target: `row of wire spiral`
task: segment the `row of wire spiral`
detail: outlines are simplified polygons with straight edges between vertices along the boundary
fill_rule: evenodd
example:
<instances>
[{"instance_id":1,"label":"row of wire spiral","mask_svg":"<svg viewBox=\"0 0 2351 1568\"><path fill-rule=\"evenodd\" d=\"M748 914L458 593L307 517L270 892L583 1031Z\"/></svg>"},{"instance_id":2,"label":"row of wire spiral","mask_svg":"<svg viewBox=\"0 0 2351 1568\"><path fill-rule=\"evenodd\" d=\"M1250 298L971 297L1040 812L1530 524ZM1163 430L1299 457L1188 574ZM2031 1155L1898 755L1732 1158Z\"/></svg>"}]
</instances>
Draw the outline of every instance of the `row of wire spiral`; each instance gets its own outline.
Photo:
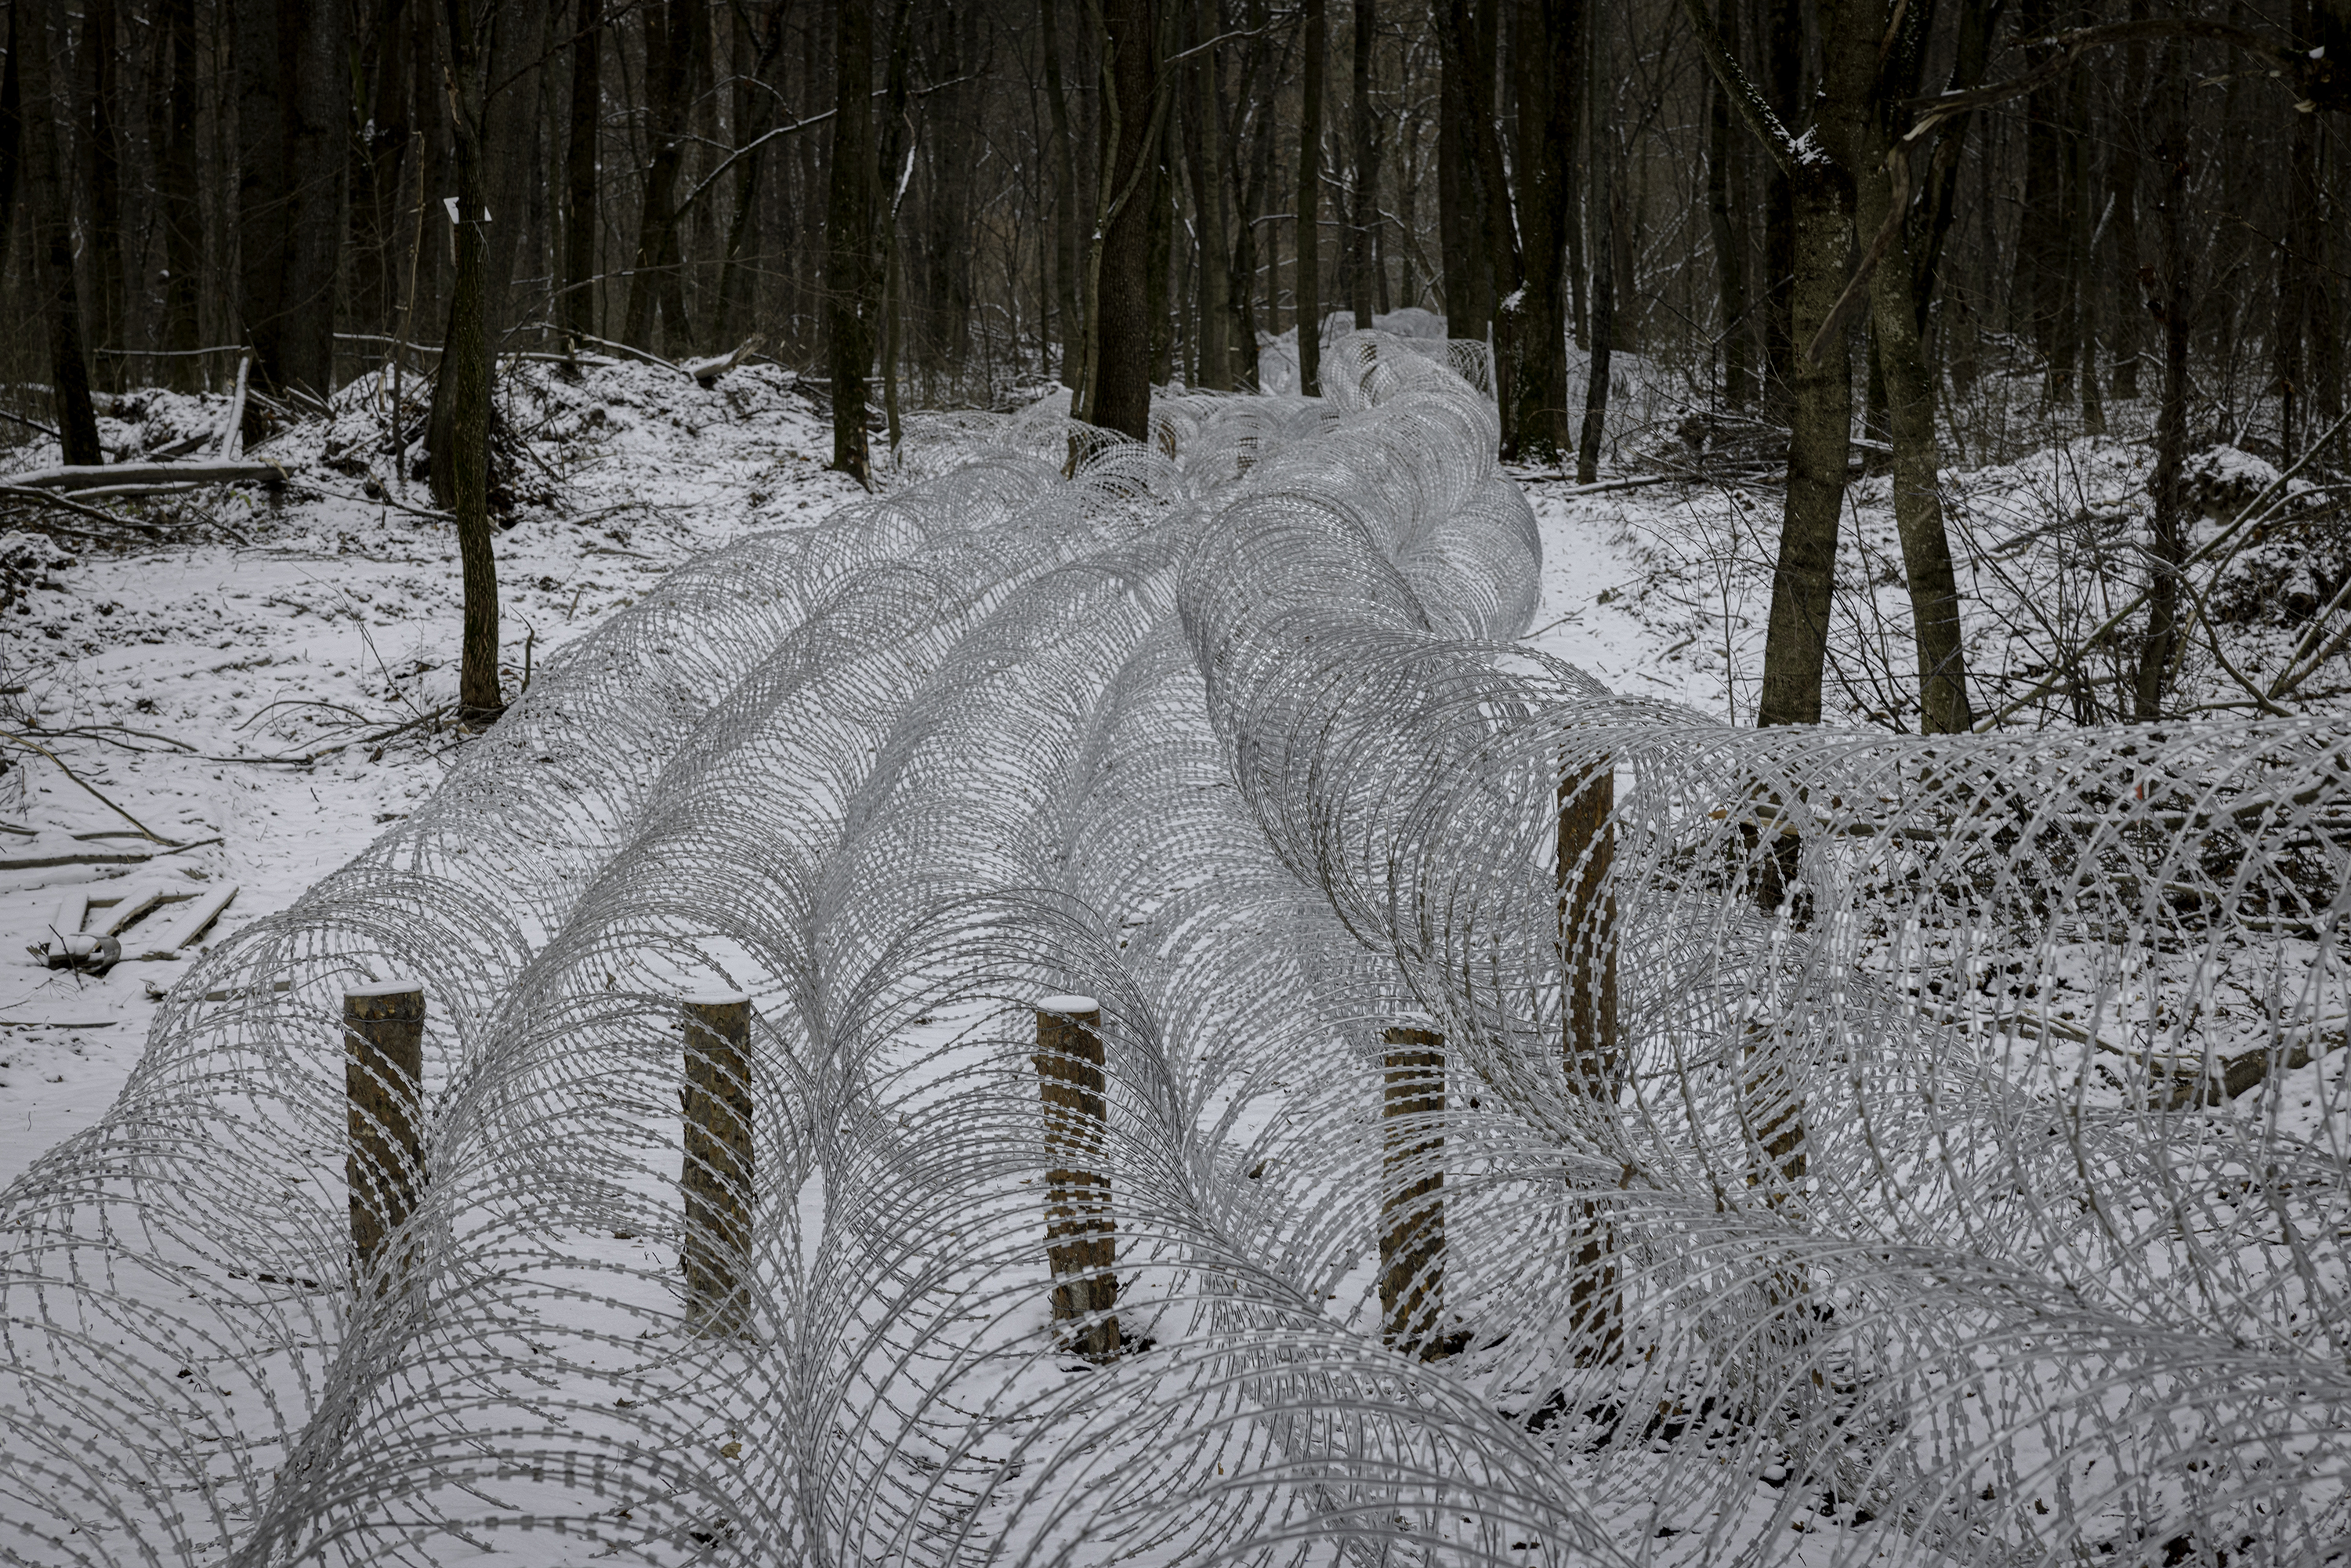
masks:
<instances>
[{"instance_id":1,"label":"row of wire spiral","mask_svg":"<svg viewBox=\"0 0 2351 1568\"><path fill-rule=\"evenodd\" d=\"M2351 757L2339 722L2233 721L1963 737L1732 728L1527 653L1541 549L1526 498L1495 466L1492 404L1423 348L1359 333L1332 346L1321 399L1164 397L1146 443L1102 442L1043 414L918 427L893 491L815 527L759 536L692 563L549 668L423 809L288 909L216 947L172 993L118 1103L0 1196L0 1559L26 1563L444 1563L487 1549L549 1563L1215 1563L2320 1562L2351 1548L2344 1014ZM1097 1163L1115 1225L1119 1350L1086 1357L1050 1315L1036 1009L1057 992L1095 998L1105 1056ZM698 1330L683 1289L681 998L746 995L752 1166L740 1323ZM420 1198L395 1238L400 1288L383 1290L352 1252L342 995L399 977L425 994ZM1442 1244L1411 1255L1424 1332L1399 1336L1382 1235L1399 1192L1442 1193ZM1397 1111L1395 1030L1427 1082Z\"/></svg>"}]
</instances>

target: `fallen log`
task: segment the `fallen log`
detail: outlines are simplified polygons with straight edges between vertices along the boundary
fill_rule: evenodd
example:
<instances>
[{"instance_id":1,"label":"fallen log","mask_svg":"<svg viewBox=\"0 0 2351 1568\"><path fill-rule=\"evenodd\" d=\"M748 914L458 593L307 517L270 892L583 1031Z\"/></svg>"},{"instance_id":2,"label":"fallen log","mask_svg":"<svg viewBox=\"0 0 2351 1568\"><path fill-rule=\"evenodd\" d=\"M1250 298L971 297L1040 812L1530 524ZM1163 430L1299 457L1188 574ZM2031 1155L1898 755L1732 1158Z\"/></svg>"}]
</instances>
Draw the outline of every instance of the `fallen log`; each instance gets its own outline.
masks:
<instances>
[{"instance_id":1,"label":"fallen log","mask_svg":"<svg viewBox=\"0 0 2351 1568\"><path fill-rule=\"evenodd\" d=\"M278 483L288 477L283 467L265 460L215 459L198 462L152 462L57 466L0 478L0 484L11 488L71 493L96 488L150 484L193 485L254 482Z\"/></svg>"},{"instance_id":2,"label":"fallen log","mask_svg":"<svg viewBox=\"0 0 2351 1568\"><path fill-rule=\"evenodd\" d=\"M721 376L764 346L764 339L755 334L726 354L681 361L676 367L706 391L713 388Z\"/></svg>"}]
</instances>

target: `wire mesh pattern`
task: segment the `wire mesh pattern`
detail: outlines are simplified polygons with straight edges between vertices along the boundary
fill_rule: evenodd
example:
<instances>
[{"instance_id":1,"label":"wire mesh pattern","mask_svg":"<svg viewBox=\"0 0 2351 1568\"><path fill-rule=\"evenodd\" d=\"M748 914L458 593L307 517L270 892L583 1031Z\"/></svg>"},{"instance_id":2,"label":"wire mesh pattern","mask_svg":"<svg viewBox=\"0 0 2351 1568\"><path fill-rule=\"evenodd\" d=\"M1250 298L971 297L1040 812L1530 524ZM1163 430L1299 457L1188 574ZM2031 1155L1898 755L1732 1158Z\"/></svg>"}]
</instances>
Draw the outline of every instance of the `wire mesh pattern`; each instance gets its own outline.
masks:
<instances>
[{"instance_id":1,"label":"wire mesh pattern","mask_svg":"<svg viewBox=\"0 0 2351 1568\"><path fill-rule=\"evenodd\" d=\"M290 909L214 950L175 992L116 1107L0 1195L0 1557L26 1563L445 1563L487 1550L549 1563L2316 1563L2351 1544L2343 952L2351 739L2338 724L2251 722L1965 738L1736 729L1605 689L1512 645L1534 612L1541 548L1526 502L1495 467L1491 402L1422 350L1363 333L1332 346L1322 400L1165 399L1147 443L1099 445L1042 413L914 428L893 493L816 528L758 537L686 569L550 669L424 808ZM423 993L416 1111L361 1108L399 1072L346 1008Z\"/></svg>"}]
</instances>

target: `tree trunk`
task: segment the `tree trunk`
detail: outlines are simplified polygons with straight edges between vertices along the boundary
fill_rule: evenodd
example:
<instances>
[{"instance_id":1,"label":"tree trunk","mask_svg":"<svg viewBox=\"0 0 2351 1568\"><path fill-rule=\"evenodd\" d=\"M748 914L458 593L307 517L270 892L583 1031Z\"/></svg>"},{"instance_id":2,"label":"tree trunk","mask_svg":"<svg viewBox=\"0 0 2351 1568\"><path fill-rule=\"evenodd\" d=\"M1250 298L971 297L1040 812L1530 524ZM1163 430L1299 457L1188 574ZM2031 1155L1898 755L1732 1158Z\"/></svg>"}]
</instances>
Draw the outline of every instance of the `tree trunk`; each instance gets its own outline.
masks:
<instances>
[{"instance_id":1,"label":"tree trunk","mask_svg":"<svg viewBox=\"0 0 2351 1568\"><path fill-rule=\"evenodd\" d=\"M197 157L197 96L199 91L193 0L168 0L164 26L168 69L159 164L165 268L162 345L175 356L167 361L169 383L183 392L201 385L201 367L193 350L198 348L198 289L204 251ZM0 225L0 246L5 246L5 225Z\"/></svg>"},{"instance_id":2,"label":"tree trunk","mask_svg":"<svg viewBox=\"0 0 2351 1568\"><path fill-rule=\"evenodd\" d=\"M713 352L724 351L736 341L748 319L749 271L744 261L747 249L757 250L765 146L759 146L738 158L735 204L719 280L716 330L710 345ZM777 124L777 93L754 89L767 81L785 39L786 0L778 0L769 10L766 33L750 72L750 80L737 96L737 146L750 146Z\"/></svg>"},{"instance_id":3,"label":"tree trunk","mask_svg":"<svg viewBox=\"0 0 2351 1568\"><path fill-rule=\"evenodd\" d=\"M872 488L866 427L867 376L872 359L869 326L872 251L872 0L832 0L835 36L834 102L827 204L826 331L831 389L834 448L832 466Z\"/></svg>"},{"instance_id":4,"label":"tree trunk","mask_svg":"<svg viewBox=\"0 0 2351 1568\"><path fill-rule=\"evenodd\" d=\"M885 436L893 457L903 435L900 404L900 384L904 353L904 261L901 242L900 208L912 167L913 150L906 145L906 110L912 55L908 5L902 2L893 19L887 48L883 108L873 165L877 175L879 256L874 265L880 290L881 370Z\"/></svg>"},{"instance_id":5,"label":"tree trunk","mask_svg":"<svg viewBox=\"0 0 2351 1568\"><path fill-rule=\"evenodd\" d=\"M489 257L482 214L488 196L484 167L490 40L496 15L495 0L483 15L471 0L445 0L447 63L452 85L453 160L458 210L455 272L440 371L448 410L448 436L432 454L436 484L446 471L449 506L455 515L464 597L458 702L460 721L481 726L494 722L504 707L498 668L499 607L487 500L489 458L491 357L486 321Z\"/></svg>"},{"instance_id":6,"label":"tree trunk","mask_svg":"<svg viewBox=\"0 0 2351 1568\"><path fill-rule=\"evenodd\" d=\"M5 61L0 61L0 267L5 267L12 247L24 164L20 72L19 18L26 6L13 3L8 11ZM176 0L176 5L190 5L193 0Z\"/></svg>"},{"instance_id":7,"label":"tree trunk","mask_svg":"<svg viewBox=\"0 0 2351 1568\"><path fill-rule=\"evenodd\" d=\"M2139 373L2145 339L2145 314L2133 307L2139 291L2140 246L2138 202L2142 126L2146 124L2152 105L2144 100L2128 108L2108 141L2107 181L2112 206L2114 270L2111 295L2118 306L2111 333L2111 395L2119 400L2137 400L2140 395ZM2126 49L2123 85L2133 88L2148 80L2143 45L2133 44ZM2133 20L2144 19L2144 0L2133 6Z\"/></svg>"},{"instance_id":8,"label":"tree trunk","mask_svg":"<svg viewBox=\"0 0 2351 1568\"><path fill-rule=\"evenodd\" d=\"M1792 303L1796 266L1795 197L1790 176L1779 158L1773 157L1766 184L1764 251L1765 342L1768 378L1764 390L1765 417L1776 424L1792 420L1792 391L1796 376ZM1764 25L1761 39L1765 52L1765 92L1771 110L1791 132L1800 133L1809 120L1802 97L1802 10L1797 0L1764 0Z\"/></svg>"},{"instance_id":9,"label":"tree trunk","mask_svg":"<svg viewBox=\"0 0 2351 1568\"><path fill-rule=\"evenodd\" d=\"M1102 110L1099 141L1101 174L1094 267L1096 307L1083 419L1141 441L1148 434L1152 324L1149 317L1151 211L1157 202L1158 123L1155 99L1155 26L1153 0L1104 0L1101 14Z\"/></svg>"},{"instance_id":10,"label":"tree trunk","mask_svg":"<svg viewBox=\"0 0 2351 1568\"><path fill-rule=\"evenodd\" d=\"M1596 480L1611 381L1614 312L1614 268L1604 266L1595 268L1592 293L1587 374L1576 470L1578 485L1589 485ZM1614 244L1616 172L1613 156L1598 162L1594 208L1597 219L1593 246L1595 255L1606 255ZM1595 152L1602 138L1594 136Z\"/></svg>"},{"instance_id":11,"label":"tree trunk","mask_svg":"<svg viewBox=\"0 0 2351 1568\"><path fill-rule=\"evenodd\" d=\"M279 397L297 387L322 399L332 392L333 329L350 101L343 34L344 8L294 0L253 0L235 6L239 172L240 312L254 355L256 383Z\"/></svg>"},{"instance_id":12,"label":"tree trunk","mask_svg":"<svg viewBox=\"0 0 2351 1568\"><path fill-rule=\"evenodd\" d=\"M85 0L82 51L88 59L83 78L88 92L89 230L87 247L94 332L101 344L125 345L130 340L123 256L121 148L116 128L118 47L115 0Z\"/></svg>"},{"instance_id":13,"label":"tree trunk","mask_svg":"<svg viewBox=\"0 0 2351 1568\"><path fill-rule=\"evenodd\" d=\"M1251 89L1268 59L1266 0L1249 0L1249 26L1258 36L1237 99L1241 104L1259 103L1246 178L1242 177L1238 142L1234 148L1233 182L1239 190L1233 267L1228 277L1237 354L1237 382L1251 390L1261 387L1256 309L1257 264L1257 220L1270 180L1274 120L1270 105L1280 87L1279 68L1266 91L1253 98Z\"/></svg>"},{"instance_id":14,"label":"tree trunk","mask_svg":"<svg viewBox=\"0 0 2351 1568\"><path fill-rule=\"evenodd\" d=\"M1575 68L1585 10L1583 0L1540 0L1523 13L1513 64L1518 73L1520 109L1518 214L1526 269L1510 335L1516 352L1511 455L1556 466L1569 444L1563 272L1567 227L1573 221L1573 161L1575 120L1584 107L1577 95Z\"/></svg>"},{"instance_id":15,"label":"tree trunk","mask_svg":"<svg viewBox=\"0 0 2351 1568\"><path fill-rule=\"evenodd\" d=\"M1216 49L1207 47L1193 60L1193 110L1184 117L1187 162L1198 233L1196 383L1203 389L1222 391L1232 387L1228 225L1225 218L1225 158L1220 96L1217 89ZM1215 0L1196 0L1194 14L1195 47L1202 47L1216 33L1218 18Z\"/></svg>"},{"instance_id":16,"label":"tree trunk","mask_svg":"<svg viewBox=\"0 0 2351 1568\"><path fill-rule=\"evenodd\" d=\"M1077 225L1081 198L1075 171L1075 142L1063 81L1056 20L1060 0L1040 0L1040 40L1044 61L1054 143L1052 160L1055 190L1053 225L1056 294L1061 348L1061 381L1073 391L1083 384L1086 330L1081 315L1080 248Z\"/></svg>"},{"instance_id":17,"label":"tree trunk","mask_svg":"<svg viewBox=\"0 0 2351 1568\"><path fill-rule=\"evenodd\" d=\"M1922 334L1926 314L1917 289L1931 285L1932 268L1918 265L1911 251L1923 238L1893 205L1897 193L1907 195L1907 179L1898 189L1884 172L1909 126L1904 102L1915 95L1925 43L1923 10L1904 7L1897 17L1883 0L1853 7L1829 37L1824 117L1844 143L1844 162L1856 175L1856 225L1859 235L1876 237L1891 223L1892 245L1869 278L1869 297L1875 369L1884 389L1886 431L1894 450L1893 498L1913 617L1923 730L1928 734L1964 733L1972 726L1958 591L1939 494L1939 454L1935 422L1936 377ZM1842 358L1842 346L1830 345L1825 352Z\"/></svg>"},{"instance_id":18,"label":"tree trunk","mask_svg":"<svg viewBox=\"0 0 2351 1568\"><path fill-rule=\"evenodd\" d=\"M1482 340L1491 319L1490 268L1481 264L1482 217L1477 209L1476 130L1468 82L1472 71L1471 28L1467 0L1447 0L1446 13L1436 22L1440 51L1439 120L1437 158L1440 255L1448 337Z\"/></svg>"},{"instance_id":19,"label":"tree trunk","mask_svg":"<svg viewBox=\"0 0 2351 1568\"><path fill-rule=\"evenodd\" d=\"M2057 79L2029 93L2024 105L2023 183L2011 288L2011 326L2049 362L2050 390L2055 392L2058 373L2055 361L2064 308L2068 190L2064 170L2064 82ZM2016 23L2029 65L2039 65L2050 50L2035 42L2058 31L2057 0L2023 0Z\"/></svg>"},{"instance_id":20,"label":"tree trunk","mask_svg":"<svg viewBox=\"0 0 2351 1568\"><path fill-rule=\"evenodd\" d=\"M1870 310L1886 388L1893 460L1893 497L1914 622L1923 729L1928 734L1963 734L1971 727L1959 596L1939 495L1939 455L1935 424L1935 376L1921 339L1910 280L1909 257L1898 246L1871 276ZM1857 214L1859 232L1874 235L1886 218L1891 194L1875 171L1862 180Z\"/></svg>"},{"instance_id":21,"label":"tree trunk","mask_svg":"<svg viewBox=\"0 0 2351 1568\"><path fill-rule=\"evenodd\" d=\"M1823 162L1792 179L1794 269L1791 303L1792 366L1790 472L1767 636L1758 726L1819 723L1834 564L1849 452L1852 393L1849 357L1842 340L1827 343L1818 361L1804 350L1827 322L1851 269L1853 185L1843 168Z\"/></svg>"},{"instance_id":22,"label":"tree trunk","mask_svg":"<svg viewBox=\"0 0 2351 1568\"><path fill-rule=\"evenodd\" d=\"M1173 107L1176 95L1171 88L1168 108L1159 114L1160 130L1154 141L1154 166L1150 179L1156 192L1149 210L1147 313L1151 323L1148 379L1151 385L1164 385L1172 379L1174 361L1174 238L1179 198L1173 172L1176 159Z\"/></svg>"},{"instance_id":23,"label":"tree trunk","mask_svg":"<svg viewBox=\"0 0 2351 1568\"><path fill-rule=\"evenodd\" d=\"M1850 357L1842 336L1824 331L1852 270L1855 138L1851 131L1869 110L1879 50L1865 47L1835 47L1860 28L1876 39L1861 5L1832 5L1823 10L1821 31L1833 44L1825 62L1818 136L1800 141L1792 126L1770 110L1726 48L1702 0L1684 0L1684 11L1720 86L1730 94L1791 185L1794 264L1789 325L1793 348L1788 367L1792 433L1787 496L1767 634L1758 726L1819 723L1836 547L1849 449L1852 399Z\"/></svg>"},{"instance_id":24,"label":"tree trunk","mask_svg":"<svg viewBox=\"0 0 2351 1568\"><path fill-rule=\"evenodd\" d=\"M2186 550L2184 471L2187 440L2188 368L2190 320L2184 222L2189 153L2178 102L2185 91L2182 49L2176 42L2167 49L2168 129L2156 157L2163 173L2163 197L2158 214L2163 267L2159 298L2148 303L2161 329L2164 350L2164 376L2157 432L2157 462L2154 476L2148 629L2136 675L2134 716L2139 723L2158 720L2178 637L2179 570Z\"/></svg>"},{"instance_id":25,"label":"tree trunk","mask_svg":"<svg viewBox=\"0 0 2351 1568\"><path fill-rule=\"evenodd\" d=\"M682 346L691 341L690 325L684 318L675 186L686 135L694 62L693 44L697 0L659 0L646 7L646 96L653 150L646 168L638 237L627 298L622 341L651 352L658 349L654 326L656 308L669 319L662 322L662 337Z\"/></svg>"},{"instance_id":26,"label":"tree trunk","mask_svg":"<svg viewBox=\"0 0 2351 1568\"><path fill-rule=\"evenodd\" d=\"M1301 396L1319 396L1321 319L1319 246L1320 243L1322 101L1327 47L1325 0L1303 0L1303 51L1298 180L1296 294L1298 356Z\"/></svg>"},{"instance_id":27,"label":"tree trunk","mask_svg":"<svg viewBox=\"0 0 2351 1568\"><path fill-rule=\"evenodd\" d=\"M500 340L517 319L538 319L538 312L517 318L514 295L518 276L547 277L541 266L517 267L531 224L530 210L544 183L544 167L538 155L543 126L540 76L549 50L547 36L549 5L540 2L501 5L491 31L482 136L484 203L490 218L484 235L489 248L484 323L493 343Z\"/></svg>"},{"instance_id":28,"label":"tree trunk","mask_svg":"<svg viewBox=\"0 0 2351 1568\"><path fill-rule=\"evenodd\" d=\"M1733 195L1730 178L1734 147L1731 132L1731 112L1726 90L1719 83L1709 82L1707 193L1710 237L1717 266L1718 299L1720 320L1724 402L1731 411L1743 411L1752 402L1754 393L1745 271L1745 208ZM1736 57L1740 53L1739 0L1718 0L1717 17L1728 50Z\"/></svg>"},{"instance_id":29,"label":"tree trunk","mask_svg":"<svg viewBox=\"0 0 2351 1568\"><path fill-rule=\"evenodd\" d=\"M565 162L565 251L561 320L567 338L566 352L576 355L580 342L595 335L599 182L597 164L597 141L601 111L601 65L603 28L602 0L580 0L571 50L571 91Z\"/></svg>"},{"instance_id":30,"label":"tree trunk","mask_svg":"<svg viewBox=\"0 0 2351 1568\"><path fill-rule=\"evenodd\" d=\"M2085 99L2077 135L2074 138L2074 185L2080 193L2075 209L2074 310L2074 353L2084 434L2101 437L2107 433L2102 396L2098 361L2099 300L2097 255L2101 238L2093 192L2092 142L2088 131ZM2082 85L2086 92L2086 74Z\"/></svg>"},{"instance_id":31,"label":"tree trunk","mask_svg":"<svg viewBox=\"0 0 2351 1568\"><path fill-rule=\"evenodd\" d=\"M11 12L23 14L12 60L21 54L20 103L24 158L27 167L34 271L46 299L44 320L47 334L55 409L64 463L74 466L102 464L82 333L81 304L76 277L70 221L56 120L49 31L56 0L17 0Z\"/></svg>"},{"instance_id":32,"label":"tree trunk","mask_svg":"<svg viewBox=\"0 0 2351 1568\"><path fill-rule=\"evenodd\" d=\"M1350 284L1356 329L1366 330L1373 327L1378 250L1374 238L1376 230L1379 152L1371 101L1376 0L1353 0L1351 108L1354 163L1349 230L1352 246Z\"/></svg>"},{"instance_id":33,"label":"tree trunk","mask_svg":"<svg viewBox=\"0 0 2351 1568\"><path fill-rule=\"evenodd\" d=\"M2306 424L2313 400L2307 394L2310 382L2306 336L2319 308L2314 263L2322 246L2316 113L2293 113L2284 177L2284 225L2277 253L2277 312L2273 336L2273 371L2280 400L2279 433L2283 464L2292 465L2298 452L2297 414ZM2296 43L2305 49L2311 47L2315 29L2315 7L2311 0L2302 0L2293 8Z\"/></svg>"}]
</instances>

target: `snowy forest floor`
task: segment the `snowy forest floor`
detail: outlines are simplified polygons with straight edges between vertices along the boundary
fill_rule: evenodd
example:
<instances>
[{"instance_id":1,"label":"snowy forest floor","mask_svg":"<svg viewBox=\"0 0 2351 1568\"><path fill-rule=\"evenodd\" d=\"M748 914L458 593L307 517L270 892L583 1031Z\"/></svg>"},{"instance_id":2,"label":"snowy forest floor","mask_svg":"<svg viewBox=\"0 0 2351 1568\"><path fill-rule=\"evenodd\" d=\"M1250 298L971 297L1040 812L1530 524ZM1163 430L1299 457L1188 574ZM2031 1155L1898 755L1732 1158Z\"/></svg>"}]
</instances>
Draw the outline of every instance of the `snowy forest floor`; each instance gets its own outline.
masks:
<instances>
[{"instance_id":1,"label":"snowy forest floor","mask_svg":"<svg viewBox=\"0 0 2351 1568\"><path fill-rule=\"evenodd\" d=\"M368 498L363 486L429 509L423 485L400 482L352 426L380 432L363 383L340 396L337 419L300 423L256 448L293 476L278 492L217 492L210 512L183 511L172 538L119 545L8 533L0 543L18 594L0 613L0 724L44 746L89 787L17 747L0 787L0 1185L105 1110L137 1060L155 1007L187 960L144 959L137 925L123 936L126 960L102 979L47 969L31 955L62 895L238 890L207 942L284 908L433 789L464 737L435 719L455 696L460 583L452 527ZM527 444L513 523L496 538L507 687L698 553L766 528L820 521L859 492L821 465L830 433L778 370L746 366L708 391L653 365L612 364L574 385L538 372L508 379L504 416ZM1582 495L1559 476L1522 470L1543 537L1542 606L1527 642L1625 693L1682 703L1716 718L1752 722L1781 492L1756 481L1702 481ZM2056 654L2128 596L2147 522L2147 443L2122 437L2073 440L2003 465L1951 475L1949 487L1980 714L2030 688ZM1842 553L1829 722L1916 727L1908 624L1887 478L1855 485ZM2351 548L2326 491L2304 486L2287 516L2226 566L2212 616L2240 670L2279 669L2314 609L2351 577ZM220 402L152 393L123 398L105 434L126 455L220 418ZM2221 447L2195 465L2201 540L2276 476L2261 459ZM1639 437L1655 398L1640 399L1604 479L1656 472L1660 452ZM2207 655L2183 670L2183 685L2220 706L2240 697ZM2346 684L2340 658L2296 694L2301 703L2333 700ZM0 456L10 472L56 461L37 444ZM2054 719L2099 717L2098 698L2073 693ZM123 814L183 848L155 852Z\"/></svg>"}]
</instances>

